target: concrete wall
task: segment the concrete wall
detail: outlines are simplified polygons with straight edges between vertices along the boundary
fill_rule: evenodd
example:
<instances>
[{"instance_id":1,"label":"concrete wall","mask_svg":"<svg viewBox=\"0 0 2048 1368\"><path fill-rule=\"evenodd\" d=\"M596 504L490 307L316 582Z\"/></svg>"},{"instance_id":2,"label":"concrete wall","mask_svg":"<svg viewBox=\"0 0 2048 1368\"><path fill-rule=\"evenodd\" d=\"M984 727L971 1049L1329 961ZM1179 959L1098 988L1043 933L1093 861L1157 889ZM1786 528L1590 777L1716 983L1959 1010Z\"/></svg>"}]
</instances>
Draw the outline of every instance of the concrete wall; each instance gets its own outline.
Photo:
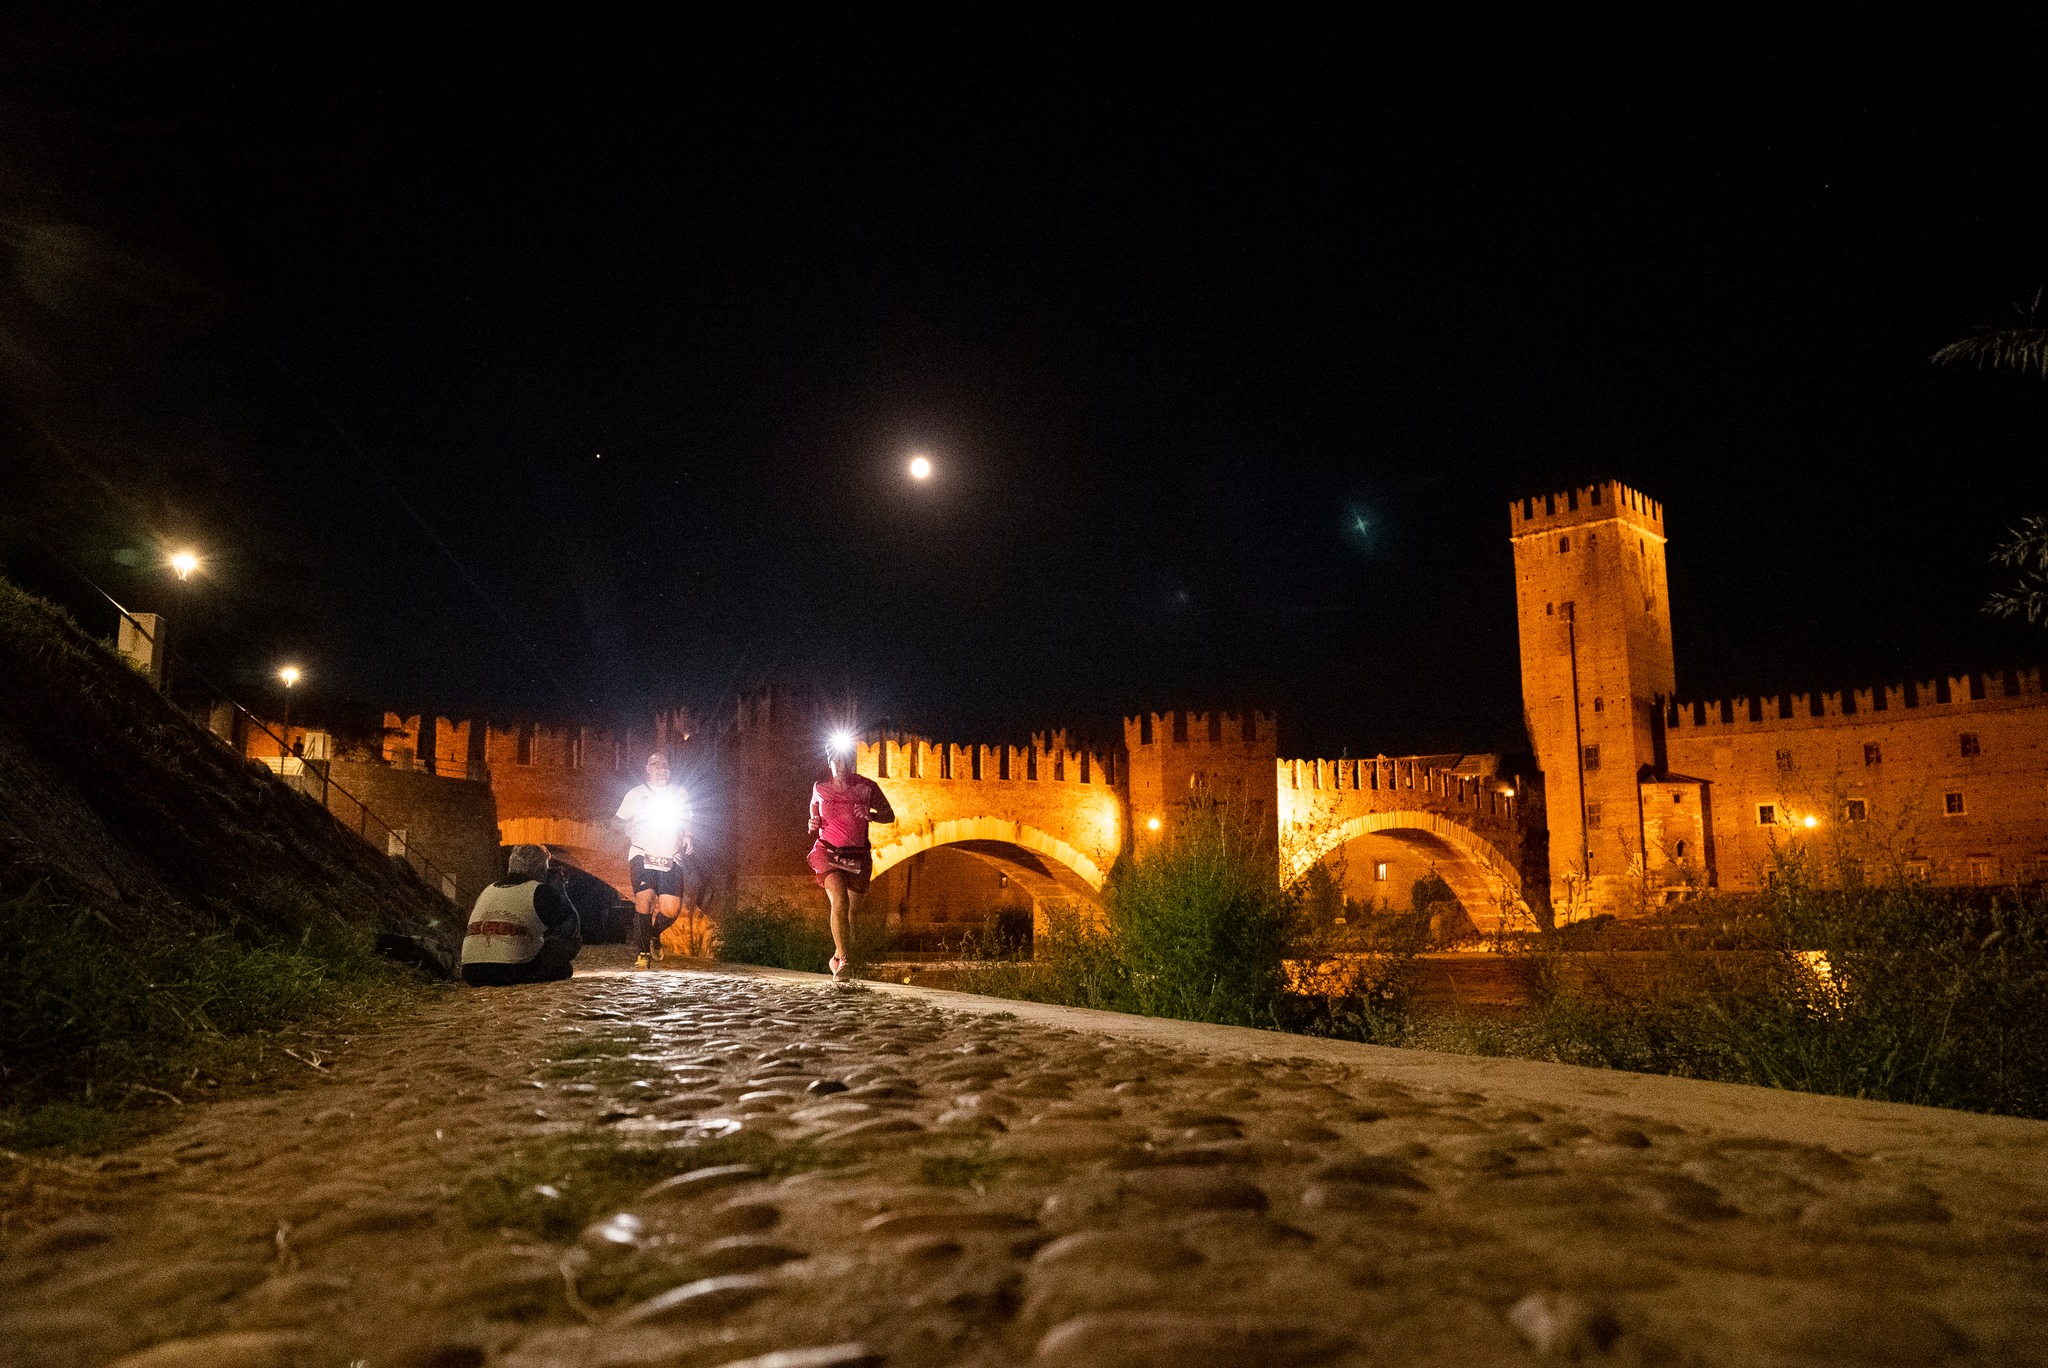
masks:
<instances>
[{"instance_id":1,"label":"concrete wall","mask_svg":"<svg viewBox=\"0 0 2048 1368\"><path fill-rule=\"evenodd\" d=\"M406 843L456 880L458 906L466 909L483 887L501 874L497 818L491 788L483 782L439 777L368 762L334 760L327 767L332 779L355 796L388 826L404 830ZM339 820L354 829L353 805L330 793L329 804ZM366 839L389 848L390 837L372 826L366 828ZM317 798L321 794L310 775L304 789Z\"/></svg>"}]
</instances>

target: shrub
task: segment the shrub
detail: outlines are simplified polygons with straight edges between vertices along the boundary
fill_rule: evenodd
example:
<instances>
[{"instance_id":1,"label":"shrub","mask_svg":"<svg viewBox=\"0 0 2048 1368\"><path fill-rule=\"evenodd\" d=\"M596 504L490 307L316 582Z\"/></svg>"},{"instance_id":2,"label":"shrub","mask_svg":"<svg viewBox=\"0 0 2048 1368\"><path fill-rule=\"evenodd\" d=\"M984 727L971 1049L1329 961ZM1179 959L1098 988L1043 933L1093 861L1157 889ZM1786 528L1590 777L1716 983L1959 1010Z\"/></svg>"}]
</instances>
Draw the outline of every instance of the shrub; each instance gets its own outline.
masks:
<instances>
[{"instance_id":1,"label":"shrub","mask_svg":"<svg viewBox=\"0 0 2048 1368\"><path fill-rule=\"evenodd\" d=\"M814 972L822 971L835 951L828 925L820 914L809 912L783 899L760 899L739 904L718 918L719 958L730 962ZM865 933L868 916L856 921L857 936Z\"/></svg>"},{"instance_id":2,"label":"shrub","mask_svg":"<svg viewBox=\"0 0 2048 1368\"><path fill-rule=\"evenodd\" d=\"M1566 1062L2028 1116L2048 1116L2048 901L2039 893L2006 892L1980 901L1912 883L1829 891L1790 876L1763 895L1694 903L1685 919L1654 923L1664 942L1660 954L1632 959L1582 948L1538 949L1537 1050ZM1648 927L1637 927L1627 943L1643 944Z\"/></svg>"}]
</instances>

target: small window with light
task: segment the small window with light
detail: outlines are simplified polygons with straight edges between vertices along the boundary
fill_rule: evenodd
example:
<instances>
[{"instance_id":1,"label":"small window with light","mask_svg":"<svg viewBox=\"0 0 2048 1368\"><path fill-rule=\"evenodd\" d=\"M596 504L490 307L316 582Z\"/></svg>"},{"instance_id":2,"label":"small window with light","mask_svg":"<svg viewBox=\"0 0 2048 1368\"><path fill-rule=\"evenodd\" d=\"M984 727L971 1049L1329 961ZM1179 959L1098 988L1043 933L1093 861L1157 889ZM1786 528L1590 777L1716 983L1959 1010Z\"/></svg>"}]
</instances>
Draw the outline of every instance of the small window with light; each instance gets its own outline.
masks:
<instances>
[{"instance_id":1,"label":"small window with light","mask_svg":"<svg viewBox=\"0 0 2048 1368\"><path fill-rule=\"evenodd\" d=\"M1374 863L1374 879L1379 882L1386 882L1389 878L1389 864L1385 860Z\"/></svg>"},{"instance_id":2,"label":"small window with light","mask_svg":"<svg viewBox=\"0 0 2048 1368\"><path fill-rule=\"evenodd\" d=\"M1599 746L1596 744L1583 747L1583 768L1588 771L1597 771L1600 767L1600 759Z\"/></svg>"},{"instance_id":3,"label":"small window with light","mask_svg":"<svg viewBox=\"0 0 2048 1368\"><path fill-rule=\"evenodd\" d=\"M1979 736L1975 733L1962 733L1959 738L1960 744L1960 753L1963 758L1977 757L1980 753Z\"/></svg>"},{"instance_id":4,"label":"small window with light","mask_svg":"<svg viewBox=\"0 0 2048 1368\"><path fill-rule=\"evenodd\" d=\"M1757 825L1762 826L1773 826L1777 824L1778 817L1775 804L1757 804Z\"/></svg>"},{"instance_id":5,"label":"small window with light","mask_svg":"<svg viewBox=\"0 0 2048 1368\"><path fill-rule=\"evenodd\" d=\"M1873 742L1868 742L1863 744L1863 761L1866 766L1875 766L1881 764L1881 748L1879 743Z\"/></svg>"},{"instance_id":6,"label":"small window with light","mask_svg":"<svg viewBox=\"0 0 2048 1368\"><path fill-rule=\"evenodd\" d=\"M1948 791L1943 794L1943 811L1945 816L1956 817L1967 815L1963 793L1959 791Z\"/></svg>"},{"instance_id":7,"label":"small window with light","mask_svg":"<svg viewBox=\"0 0 2048 1368\"><path fill-rule=\"evenodd\" d=\"M1602 824L1602 805L1596 802L1586 804L1586 824L1589 829L1599 829Z\"/></svg>"},{"instance_id":8,"label":"small window with light","mask_svg":"<svg viewBox=\"0 0 2048 1368\"><path fill-rule=\"evenodd\" d=\"M1848 822L1863 822L1867 816L1865 800L1859 799L1848 799L1845 805L1845 817Z\"/></svg>"}]
</instances>

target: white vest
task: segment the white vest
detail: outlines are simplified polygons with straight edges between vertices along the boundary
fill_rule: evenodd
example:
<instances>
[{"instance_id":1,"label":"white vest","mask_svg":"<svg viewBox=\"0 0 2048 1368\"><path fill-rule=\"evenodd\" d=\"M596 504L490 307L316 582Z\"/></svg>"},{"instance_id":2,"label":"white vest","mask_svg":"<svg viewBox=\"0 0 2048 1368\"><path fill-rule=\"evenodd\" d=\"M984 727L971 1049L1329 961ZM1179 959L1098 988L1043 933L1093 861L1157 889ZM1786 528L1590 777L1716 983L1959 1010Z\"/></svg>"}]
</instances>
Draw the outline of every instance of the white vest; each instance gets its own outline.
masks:
<instances>
[{"instance_id":1,"label":"white vest","mask_svg":"<svg viewBox=\"0 0 2048 1368\"><path fill-rule=\"evenodd\" d=\"M538 880L528 880L512 886L488 885L480 894L471 913L462 948L462 964L483 963L519 964L531 961L540 949L546 928L535 909L536 892L543 886Z\"/></svg>"}]
</instances>

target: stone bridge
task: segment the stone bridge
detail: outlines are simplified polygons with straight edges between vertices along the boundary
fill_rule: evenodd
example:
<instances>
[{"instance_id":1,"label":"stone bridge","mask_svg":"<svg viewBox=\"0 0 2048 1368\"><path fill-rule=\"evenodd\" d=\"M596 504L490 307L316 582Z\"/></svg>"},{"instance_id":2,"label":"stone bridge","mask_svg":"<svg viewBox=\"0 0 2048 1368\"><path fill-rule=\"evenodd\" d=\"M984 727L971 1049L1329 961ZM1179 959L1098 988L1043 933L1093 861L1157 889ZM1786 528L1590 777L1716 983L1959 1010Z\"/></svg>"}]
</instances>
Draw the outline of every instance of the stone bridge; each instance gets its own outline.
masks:
<instances>
[{"instance_id":1,"label":"stone bridge","mask_svg":"<svg viewBox=\"0 0 2048 1368\"><path fill-rule=\"evenodd\" d=\"M1122 754L1107 757L1069 746L1063 733L1034 738L1028 747L950 745L912 737L885 737L859 746L858 770L884 784L899 821L874 833L876 877L929 851L951 846L999 867L1040 905L1049 900L1092 902L1117 856L1162 832L1191 801L1235 806L1269 833L1277 853L1277 878L1290 885L1316 863L1351 854L1385 880L1389 861L1372 857L1388 841L1402 851L1402 877L1374 886L1370 877L1348 880L1346 893L1406 906L1408 880L1429 869L1441 874L1481 930L1523 921L1531 913L1522 892L1533 842L1524 839L1525 798L1488 757L1447 756L1328 760L1277 760L1271 716L1170 712L1126 720Z\"/></svg>"},{"instance_id":2,"label":"stone bridge","mask_svg":"<svg viewBox=\"0 0 2048 1368\"><path fill-rule=\"evenodd\" d=\"M1343 853L1362 838L1375 836L1408 847L1443 877L1481 930L1526 923L1532 912L1523 892L1526 876L1535 873L1534 889L1542 890L1541 873L1528 866L1540 842L1527 839L1528 799L1513 780L1498 775L1492 757L1378 757L1369 759L1279 760L1277 777L1282 881L1292 883L1318 862Z\"/></svg>"}]
</instances>

